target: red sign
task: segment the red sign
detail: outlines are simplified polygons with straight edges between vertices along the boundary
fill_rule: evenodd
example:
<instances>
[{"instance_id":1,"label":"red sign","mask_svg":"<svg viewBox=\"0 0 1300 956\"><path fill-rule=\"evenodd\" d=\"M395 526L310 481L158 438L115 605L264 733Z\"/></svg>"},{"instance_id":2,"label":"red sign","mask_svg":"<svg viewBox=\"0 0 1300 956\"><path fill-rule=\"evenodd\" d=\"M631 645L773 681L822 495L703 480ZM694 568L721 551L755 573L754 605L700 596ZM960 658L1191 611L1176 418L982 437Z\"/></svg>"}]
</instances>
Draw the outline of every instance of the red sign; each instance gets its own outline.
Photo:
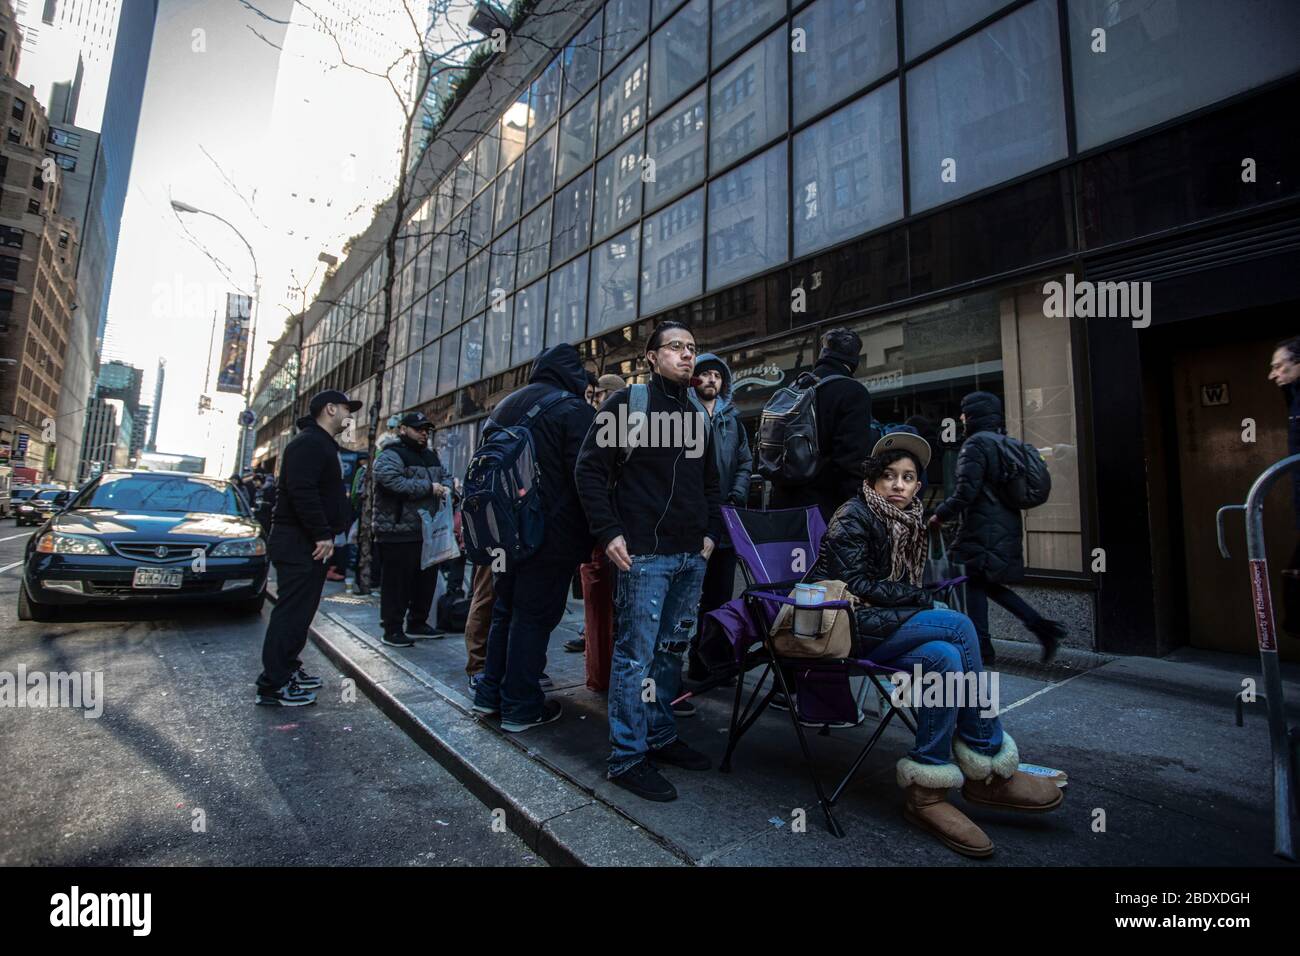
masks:
<instances>
[{"instance_id":1,"label":"red sign","mask_svg":"<svg viewBox=\"0 0 1300 956\"><path fill-rule=\"evenodd\" d=\"M1273 614L1266 559L1255 559L1250 561L1251 581L1259 649L1265 651L1277 651L1276 636L1273 630Z\"/></svg>"}]
</instances>

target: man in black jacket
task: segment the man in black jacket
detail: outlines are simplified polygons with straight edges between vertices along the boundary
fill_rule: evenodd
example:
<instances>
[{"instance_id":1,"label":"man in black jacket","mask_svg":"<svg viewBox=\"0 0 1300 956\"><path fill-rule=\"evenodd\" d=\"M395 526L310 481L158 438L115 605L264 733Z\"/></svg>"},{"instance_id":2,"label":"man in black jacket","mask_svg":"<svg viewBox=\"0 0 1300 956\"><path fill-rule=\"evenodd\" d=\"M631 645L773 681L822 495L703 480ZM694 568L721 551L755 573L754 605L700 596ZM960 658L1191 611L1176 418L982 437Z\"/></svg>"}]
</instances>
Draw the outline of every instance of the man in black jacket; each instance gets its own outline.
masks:
<instances>
[{"instance_id":1,"label":"man in black jacket","mask_svg":"<svg viewBox=\"0 0 1300 956\"><path fill-rule=\"evenodd\" d=\"M381 606L382 642L391 646L413 646L409 635L442 636L427 623L436 589L437 565L422 569L423 527L422 511L435 515L441 507L450 507L450 491L441 481L445 474L438 455L428 446L433 424L421 412L411 412L400 418L396 440L386 444L376 456L372 472L374 480L373 536L381 551L384 569L381 586Z\"/></svg>"},{"instance_id":2,"label":"man in black jacket","mask_svg":"<svg viewBox=\"0 0 1300 956\"><path fill-rule=\"evenodd\" d=\"M693 635L707 561L722 532L717 465L706 417L689 399L696 352L694 337L680 322L660 322L647 342L646 357L653 374L648 384L621 389L604 402L581 448L576 471L577 486L593 533L619 571L615 594L615 637L609 691L611 752L607 774L616 784L643 798L660 801L676 799L676 789L655 768L660 762L702 771L710 768L710 760L678 739L671 702L680 692L683 657ZM646 420L637 417L639 396L644 396Z\"/></svg>"},{"instance_id":3,"label":"man in black jacket","mask_svg":"<svg viewBox=\"0 0 1300 956\"><path fill-rule=\"evenodd\" d=\"M1003 477L997 446L998 436L1005 433L1002 401L992 393L977 390L962 397L961 416L966 436L958 455L954 493L937 507L930 523L933 528L960 515L963 522L949 555L962 564L969 579L966 586L967 610L978 635L983 663L992 664L995 658L988 625L988 603L989 597L1020 619L1042 644L1044 662L1051 661L1067 630L1058 622L1044 618L1005 584L1024 577L1021 514L1003 503L994 490Z\"/></svg>"},{"instance_id":4,"label":"man in black jacket","mask_svg":"<svg viewBox=\"0 0 1300 956\"><path fill-rule=\"evenodd\" d=\"M846 328L836 328L822 335L822 348L812 374L820 380L833 376L841 376L818 388L815 399L819 451L824 463L816 479L800 485L772 485L770 508L791 508L817 505L827 524L839 506L857 494L863 479L863 464L878 438L872 426L872 406L869 390L853 377L860 362L861 340L858 334Z\"/></svg>"},{"instance_id":5,"label":"man in black jacket","mask_svg":"<svg viewBox=\"0 0 1300 956\"><path fill-rule=\"evenodd\" d=\"M258 678L256 704L299 706L315 703L314 690L322 685L321 679L304 672L299 656L307 640L308 629L319 604L335 536L351 527L352 510L343 486L338 446L334 438L363 403L350 400L342 391L330 390L314 395L309 404L310 415L297 421L300 431L286 446L281 461L279 486L269 543L269 556L276 573L278 598L269 618L262 653L263 669Z\"/></svg>"},{"instance_id":6,"label":"man in black jacket","mask_svg":"<svg viewBox=\"0 0 1300 956\"><path fill-rule=\"evenodd\" d=\"M475 686L474 711L487 716L500 713L502 730L516 733L557 720L562 713L558 700L547 700L540 686L550 635L563 616L573 574L580 561L591 552L591 541L573 478L578 451L594 417L594 409L583 399L589 380L575 346L562 343L542 352L534 362L528 385L510 394L493 410L490 422L501 427L516 426L532 408L560 392L566 396L542 411L529 425L539 474L539 490L544 511L544 529L541 545L532 556L494 575L495 602L488 634L484 670Z\"/></svg>"}]
</instances>

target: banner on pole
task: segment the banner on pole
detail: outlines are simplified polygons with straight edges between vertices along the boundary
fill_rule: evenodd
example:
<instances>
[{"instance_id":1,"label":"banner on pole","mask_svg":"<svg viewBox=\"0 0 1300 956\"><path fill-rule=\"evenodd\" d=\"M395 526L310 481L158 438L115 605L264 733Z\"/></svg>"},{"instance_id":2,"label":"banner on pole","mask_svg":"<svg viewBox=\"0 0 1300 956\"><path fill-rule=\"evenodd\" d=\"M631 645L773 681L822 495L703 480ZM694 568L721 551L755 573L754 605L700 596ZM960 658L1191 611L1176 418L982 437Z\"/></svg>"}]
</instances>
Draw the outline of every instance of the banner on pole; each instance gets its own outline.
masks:
<instances>
[{"instance_id":1,"label":"banner on pole","mask_svg":"<svg viewBox=\"0 0 1300 956\"><path fill-rule=\"evenodd\" d=\"M244 391L245 368L247 357L251 297L228 292L222 351L216 391L240 394Z\"/></svg>"}]
</instances>

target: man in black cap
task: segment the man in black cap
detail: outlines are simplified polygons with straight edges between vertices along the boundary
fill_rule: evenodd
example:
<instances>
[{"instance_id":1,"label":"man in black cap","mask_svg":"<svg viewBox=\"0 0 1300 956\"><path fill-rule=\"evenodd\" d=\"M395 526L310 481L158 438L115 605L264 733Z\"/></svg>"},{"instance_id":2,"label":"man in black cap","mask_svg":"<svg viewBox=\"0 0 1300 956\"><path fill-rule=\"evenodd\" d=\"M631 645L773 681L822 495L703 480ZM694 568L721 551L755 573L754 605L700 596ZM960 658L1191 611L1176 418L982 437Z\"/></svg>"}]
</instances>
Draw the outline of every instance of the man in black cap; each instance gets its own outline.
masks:
<instances>
[{"instance_id":1,"label":"man in black cap","mask_svg":"<svg viewBox=\"0 0 1300 956\"><path fill-rule=\"evenodd\" d=\"M391 646L413 646L409 635L442 636L427 623L436 587L437 565L421 569L423 534L422 512L436 513L441 506L451 507L449 489L440 482L446 477L438 455L428 446L433 424L420 412L408 413L400 419L397 430L398 440L386 445L377 455L373 469L375 483L373 533L383 555L383 575L381 585L382 642Z\"/></svg>"},{"instance_id":2,"label":"man in black cap","mask_svg":"<svg viewBox=\"0 0 1300 956\"><path fill-rule=\"evenodd\" d=\"M362 405L339 390L328 390L315 395L309 403L310 414L298 420L299 433L287 444L282 457L279 486L269 541L269 556L276 572L278 599L269 618L262 654L263 669L257 680L257 704L299 706L315 703L314 690L322 685L321 679L305 672L298 656L305 645L310 624L319 604L335 536L349 528L353 517L343 483L336 437Z\"/></svg>"},{"instance_id":3,"label":"man in black cap","mask_svg":"<svg viewBox=\"0 0 1300 956\"><path fill-rule=\"evenodd\" d=\"M817 390L815 400L819 452L825 462L815 479L800 485L773 485L770 508L791 508L817 505L827 524L840 505L857 495L864 477L863 464L878 438L872 426L871 396L865 385L853 377L860 362L861 338L848 328L837 328L824 333L819 357L812 374L820 381L837 376Z\"/></svg>"}]
</instances>

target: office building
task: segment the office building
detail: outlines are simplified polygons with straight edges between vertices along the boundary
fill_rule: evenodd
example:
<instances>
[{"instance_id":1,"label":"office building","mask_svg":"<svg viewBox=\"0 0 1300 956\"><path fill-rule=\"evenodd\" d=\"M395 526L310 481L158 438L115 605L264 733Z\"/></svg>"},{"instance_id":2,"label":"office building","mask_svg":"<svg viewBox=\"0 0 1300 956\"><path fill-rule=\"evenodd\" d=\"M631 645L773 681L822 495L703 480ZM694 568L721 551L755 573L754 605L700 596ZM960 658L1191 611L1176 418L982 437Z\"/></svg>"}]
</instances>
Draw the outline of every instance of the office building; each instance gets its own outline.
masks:
<instances>
[{"instance_id":1,"label":"office building","mask_svg":"<svg viewBox=\"0 0 1300 956\"><path fill-rule=\"evenodd\" d=\"M1218 556L1213 523L1218 506L1243 501L1253 477L1286 453L1286 409L1265 374L1275 341L1294 334L1300 295L1300 140L1292 134L1300 74L1300 5L1286 0L1225 4L1175 0L1140 5L1096 0L981 0L961 4L883 0L619 0L583 5L542 2L524 28L547 32L531 63L519 43L492 65L456 115L483 117L478 137L437 136L413 178L427 198L411 212L398 266L397 307L384 368L372 375L384 262L377 254L385 210L306 315L301 394L336 385L369 401L383 384L382 415L417 407L438 423L446 461L461 472L483 421L499 399L521 384L541 347L572 341L595 370L644 377L643 345L655 321L678 318L733 368L736 403L752 438L764 401L814 363L822 331L848 325L865 343L858 376L871 391L878 422L956 419L962 394L980 388L1004 397L1008 431L1038 446L1053 473L1052 501L1025 516L1026 598L1070 627L1070 644L1108 652L1163 654L1181 645L1249 653L1255 642L1240 524L1231 561ZM1284 557L1295 542L1287 494L1280 484L1269 506L1270 547ZM284 402L266 408L260 429L281 436L295 408ZM959 442L939 441L937 483ZM995 610L994 627L1006 637L1026 635ZM1300 640L1282 636L1281 655L1300 660Z\"/></svg>"}]
</instances>

